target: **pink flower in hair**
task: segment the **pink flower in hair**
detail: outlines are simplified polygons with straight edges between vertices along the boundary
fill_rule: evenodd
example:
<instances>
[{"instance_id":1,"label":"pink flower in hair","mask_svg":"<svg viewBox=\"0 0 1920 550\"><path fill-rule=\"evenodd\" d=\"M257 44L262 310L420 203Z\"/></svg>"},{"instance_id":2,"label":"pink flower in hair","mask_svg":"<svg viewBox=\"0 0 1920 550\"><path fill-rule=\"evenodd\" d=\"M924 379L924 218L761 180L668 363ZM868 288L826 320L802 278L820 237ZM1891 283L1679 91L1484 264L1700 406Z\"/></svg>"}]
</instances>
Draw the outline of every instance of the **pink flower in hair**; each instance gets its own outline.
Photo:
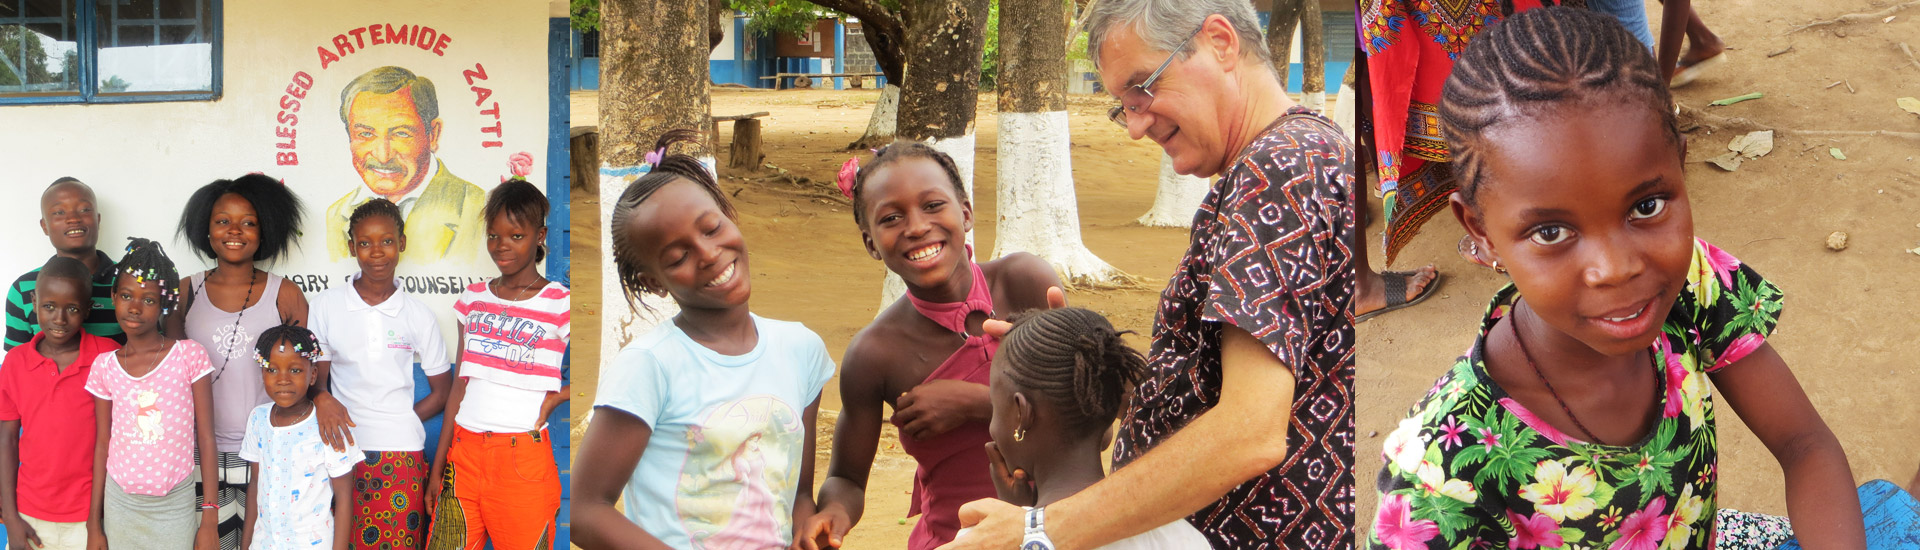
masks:
<instances>
[{"instance_id":1,"label":"pink flower in hair","mask_svg":"<svg viewBox=\"0 0 1920 550\"><path fill-rule=\"evenodd\" d=\"M853 198L853 188L860 166L857 158L851 158L845 162L838 172L836 180L840 191L850 199Z\"/></svg>"},{"instance_id":2,"label":"pink flower in hair","mask_svg":"<svg viewBox=\"0 0 1920 550\"><path fill-rule=\"evenodd\" d=\"M516 177L524 178L530 174L534 160L531 154L523 151L511 155L509 159L509 169L511 174Z\"/></svg>"},{"instance_id":3,"label":"pink flower in hair","mask_svg":"<svg viewBox=\"0 0 1920 550\"><path fill-rule=\"evenodd\" d=\"M649 152L644 156L643 161L646 165L653 166L657 166L664 158L666 147L661 147L660 149Z\"/></svg>"}]
</instances>

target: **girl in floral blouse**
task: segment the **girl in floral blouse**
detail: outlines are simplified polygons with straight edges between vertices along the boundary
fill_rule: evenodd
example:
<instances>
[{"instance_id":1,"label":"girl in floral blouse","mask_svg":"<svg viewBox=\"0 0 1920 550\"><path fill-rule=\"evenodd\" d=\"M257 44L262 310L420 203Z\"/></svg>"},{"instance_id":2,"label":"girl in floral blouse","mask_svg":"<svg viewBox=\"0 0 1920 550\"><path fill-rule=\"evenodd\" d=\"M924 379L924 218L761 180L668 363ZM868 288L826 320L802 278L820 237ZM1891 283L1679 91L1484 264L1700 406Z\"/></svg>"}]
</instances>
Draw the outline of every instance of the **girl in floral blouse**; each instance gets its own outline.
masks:
<instances>
[{"instance_id":1,"label":"girl in floral blouse","mask_svg":"<svg viewBox=\"0 0 1920 550\"><path fill-rule=\"evenodd\" d=\"M1480 36L1459 59L1445 86L1440 118L1462 182L1451 207L1487 263L1514 281L1494 296L1475 342L1386 440L1378 510L1369 544L1372 548L1514 548L1707 549L1715 546L1717 460L1712 390L1716 388L1777 459L1783 469L1791 524L1806 547L1864 548L1862 521L1845 455L1780 356L1766 343L1781 311L1782 293L1742 262L1694 236L1683 167L1684 151L1666 87L1650 55L1623 27L1603 14L1564 7L1518 13Z\"/></svg>"}]
</instances>

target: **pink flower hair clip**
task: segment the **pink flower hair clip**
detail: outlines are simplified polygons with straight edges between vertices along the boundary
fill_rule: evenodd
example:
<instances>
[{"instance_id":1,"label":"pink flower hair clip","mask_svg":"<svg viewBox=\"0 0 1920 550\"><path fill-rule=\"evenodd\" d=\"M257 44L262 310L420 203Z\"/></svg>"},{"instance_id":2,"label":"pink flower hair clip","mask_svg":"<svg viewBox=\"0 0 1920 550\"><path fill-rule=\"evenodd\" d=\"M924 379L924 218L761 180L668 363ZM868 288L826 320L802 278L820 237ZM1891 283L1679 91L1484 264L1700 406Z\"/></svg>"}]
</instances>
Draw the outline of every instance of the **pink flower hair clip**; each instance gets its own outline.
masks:
<instances>
[{"instance_id":1,"label":"pink flower hair clip","mask_svg":"<svg viewBox=\"0 0 1920 550\"><path fill-rule=\"evenodd\" d=\"M840 169L835 180L841 193L851 199L853 198L853 188L860 166L857 157L847 160Z\"/></svg>"}]
</instances>

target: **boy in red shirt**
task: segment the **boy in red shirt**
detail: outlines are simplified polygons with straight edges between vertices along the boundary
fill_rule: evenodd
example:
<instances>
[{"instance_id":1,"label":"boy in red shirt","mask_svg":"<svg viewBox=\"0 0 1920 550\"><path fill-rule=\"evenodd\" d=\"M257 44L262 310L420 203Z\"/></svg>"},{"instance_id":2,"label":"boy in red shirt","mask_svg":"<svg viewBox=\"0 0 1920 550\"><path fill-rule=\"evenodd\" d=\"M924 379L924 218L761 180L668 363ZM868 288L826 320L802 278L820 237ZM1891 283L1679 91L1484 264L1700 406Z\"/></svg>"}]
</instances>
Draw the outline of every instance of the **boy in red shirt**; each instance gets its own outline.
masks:
<instances>
[{"instance_id":1,"label":"boy in red shirt","mask_svg":"<svg viewBox=\"0 0 1920 550\"><path fill-rule=\"evenodd\" d=\"M86 333L82 327L92 307L90 273L81 261L56 255L37 274L34 308L42 329L26 344L12 348L0 363L0 519L7 523L8 548L36 548L85 550L89 529L92 470L96 428L94 398L84 387L95 357L118 349L114 340Z\"/></svg>"}]
</instances>

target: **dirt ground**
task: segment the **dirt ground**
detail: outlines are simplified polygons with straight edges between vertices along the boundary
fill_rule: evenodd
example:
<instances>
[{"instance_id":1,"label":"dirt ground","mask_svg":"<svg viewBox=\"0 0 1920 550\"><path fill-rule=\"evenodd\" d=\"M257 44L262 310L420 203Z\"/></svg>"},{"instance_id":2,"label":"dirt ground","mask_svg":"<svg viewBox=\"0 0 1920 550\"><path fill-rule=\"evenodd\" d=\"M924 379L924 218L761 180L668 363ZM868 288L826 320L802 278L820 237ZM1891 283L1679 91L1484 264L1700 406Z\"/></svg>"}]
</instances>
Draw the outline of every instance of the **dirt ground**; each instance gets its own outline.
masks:
<instances>
[{"instance_id":1,"label":"dirt ground","mask_svg":"<svg viewBox=\"0 0 1920 550\"><path fill-rule=\"evenodd\" d=\"M764 317L800 321L823 337L835 358L841 357L849 340L877 313L884 266L866 256L846 200L831 187L835 172L851 154L841 149L862 135L878 93L871 91L774 91L713 88L712 112L717 115L770 111L763 127L767 163L812 181L801 183L760 175L723 174L722 186L733 195L753 263L753 310ZM1137 289L1070 291L1069 303L1104 313L1120 328L1150 334L1155 300L1185 245L1185 229L1141 227L1133 221L1152 206L1161 154L1152 142L1134 142L1103 116L1110 100L1088 96L1071 99L1073 158L1084 241L1094 253L1124 271L1146 279ZM847 537L848 548L903 548L913 520L905 518L914 462L898 449L896 434L888 427L868 490L867 516ZM975 171L976 248L983 259L991 254L995 236L996 126L993 95L980 96ZM589 216L574 216L575 289L598 289L596 222ZM597 363L599 304L584 290L575 293L576 359L583 366ZM837 377L822 398L815 485L824 479L834 421L840 408ZM595 369L575 369L576 402L590 403L597 378ZM576 94L573 114L576 125L594 124L594 94ZM574 213L599 212L595 198L575 193ZM721 125L719 144L731 140L731 125ZM575 407L577 435L588 406ZM609 296L605 308L625 307L618 297ZM1132 341L1144 351L1145 337Z\"/></svg>"},{"instance_id":2,"label":"dirt ground","mask_svg":"<svg viewBox=\"0 0 1920 550\"><path fill-rule=\"evenodd\" d=\"M1753 0L1694 1L1701 18L1732 48L1730 62L1674 95L1678 103L1722 117L1742 117L1778 131L1773 152L1730 173L1697 161L1719 154L1740 131L1699 129L1689 133L1688 177L1697 234L1746 262L1783 289L1788 303L1773 342L1845 448L1856 480L1889 479L1904 485L1920 463L1920 372L1911 361L1917 348L1913 312L1920 307L1919 254L1907 251L1920 245L1920 139L1795 135L1791 130L1888 130L1920 133L1920 118L1897 109L1895 98L1920 95L1920 70L1894 44L1902 40L1920 46L1920 5L1901 11L1895 19L1817 28L1782 36L1792 26L1855 12L1874 12L1897 3L1885 0L1782 3ZM1434 262L1446 278L1441 295L1419 306L1360 325L1357 369L1359 525L1371 529L1381 442L1407 410L1471 342L1486 301L1505 279L1459 258L1454 249L1463 232L1449 214L1441 214L1401 254L1394 267L1407 269ZM1784 485L1778 464L1725 403L1720 404L1720 506L1784 515ZM1764 99L1708 108L1709 101L1761 91ZM1373 226L1366 234L1376 267L1380 261L1377 199ZM1849 248L1830 252L1823 243L1836 230L1850 235ZM1660 4L1648 3L1657 36ZM1842 149L1846 160L1832 158L1829 147Z\"/></svg>"}]
</instances>

